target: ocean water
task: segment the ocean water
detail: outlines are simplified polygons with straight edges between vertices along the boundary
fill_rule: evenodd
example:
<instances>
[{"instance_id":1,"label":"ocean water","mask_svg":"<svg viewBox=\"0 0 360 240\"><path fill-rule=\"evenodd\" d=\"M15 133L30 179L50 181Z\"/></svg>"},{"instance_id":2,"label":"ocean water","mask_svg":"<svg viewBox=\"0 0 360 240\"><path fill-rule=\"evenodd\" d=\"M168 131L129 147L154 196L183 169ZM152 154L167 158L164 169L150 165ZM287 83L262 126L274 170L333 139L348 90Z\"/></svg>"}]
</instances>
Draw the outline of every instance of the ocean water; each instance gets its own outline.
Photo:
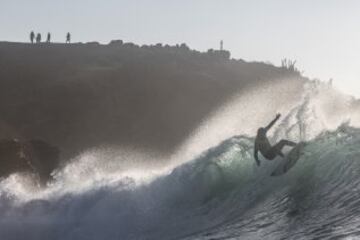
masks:
<instances>
[{"instance_id":1,"label":"ocean water","mask_svg":"<svg viewBox=\"0 0 360 240\"><path fill-rule=\"evenodd\" d=\"M237 135L230 137L190 159L186 159L174 165L163 167L129 169L123 168L117 170L115 162L107 161L107 167L100 166L98 160L102 157L91 152L81 155L65 167L54 172L55 181L42 190L35 185L29 176L14 174L0 182L0 240L35 239L71 240L126 239L297 239L360 239L360 130L354 123L356 119L355 110L348 104L342 108L345 98L334 99L340 107L327 111L327 104L319 100L319 91L326 91L318 88L311 88L310 94L305 94L301 101L286 112L280 124L272 133L274 142L282 138L308 141L303 154L296 165L286 175L271 178L270 174L280 160L269 161L263 160L260 168L255 165L253 157L253 136L248 134ZM340 120L327 123L327 113L334 114L336 110ZM345 114L345 108L350 110ZM348 103L353 103L351 98Z\"/></svg>"}]
</instances>

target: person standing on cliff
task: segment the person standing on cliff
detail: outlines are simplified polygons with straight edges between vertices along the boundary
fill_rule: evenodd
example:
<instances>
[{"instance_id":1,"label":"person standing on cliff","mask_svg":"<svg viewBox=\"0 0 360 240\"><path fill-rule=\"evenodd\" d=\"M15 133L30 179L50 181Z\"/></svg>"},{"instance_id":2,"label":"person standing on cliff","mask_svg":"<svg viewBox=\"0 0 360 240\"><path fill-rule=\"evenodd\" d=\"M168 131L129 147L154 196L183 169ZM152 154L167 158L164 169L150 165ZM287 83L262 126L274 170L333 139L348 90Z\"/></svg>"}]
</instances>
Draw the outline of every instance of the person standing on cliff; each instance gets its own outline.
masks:
<instances>
[{"instance_id":1,"label":"person standing on cliff","mask_svg":"<svg viewBox=\"0 0 360 240\"><path fill-rule=\"evenodd\" d=\"M45 42L50 43L51 41L51 35L48 31L47 37L47 41Z\"/></svg>"},{"instance_id":2,"label":"person standing on cliff","mask_svg":"<svg viewBox=\"0 0 360 240\"><path fill-rule=\"evenodd\" d=\"M39 32L36 37L36 41L37 43L41 43L41 35Z\"/></svg>"},{"instance_id":3,"label":"person standing on cliff","mask_svg":"<svg viewBox=\"0 0 360 240\"><path fill-rule=\"evenodd\" d=\"M35 35L34 31L31 31L30 35L30 39L32 44L34 43Z\"/></svg>"},{"instance_id":4,"label":"person standing on cliff","mask_svg":"<svg viewBox=\"0 0 360 240\"><path fill-rule=\"evenodd\" d=\"M71 34L68 32L66 36L66 43L71 43Z\"/></svg>"}]
</instances>

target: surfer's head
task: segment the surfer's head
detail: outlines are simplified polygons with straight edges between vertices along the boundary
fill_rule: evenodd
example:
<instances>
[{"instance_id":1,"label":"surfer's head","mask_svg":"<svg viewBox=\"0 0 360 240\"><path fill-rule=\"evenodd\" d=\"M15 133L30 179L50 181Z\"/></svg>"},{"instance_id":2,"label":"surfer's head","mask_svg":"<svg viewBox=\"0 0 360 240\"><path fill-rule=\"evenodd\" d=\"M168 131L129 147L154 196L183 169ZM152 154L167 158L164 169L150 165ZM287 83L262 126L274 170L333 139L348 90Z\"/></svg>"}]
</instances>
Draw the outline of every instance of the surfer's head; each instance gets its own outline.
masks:
<instances>
[{"instance_id":1,"label":"surfer's head","mask_svg":"<svg viewBox=\"0 0 360 240\"><path fill-rule=\"evenodd\" d=\"M259 128L257 134L258 135L265 135L266 133L266 132L265 128Z\"/></svg>"}]
</instances>

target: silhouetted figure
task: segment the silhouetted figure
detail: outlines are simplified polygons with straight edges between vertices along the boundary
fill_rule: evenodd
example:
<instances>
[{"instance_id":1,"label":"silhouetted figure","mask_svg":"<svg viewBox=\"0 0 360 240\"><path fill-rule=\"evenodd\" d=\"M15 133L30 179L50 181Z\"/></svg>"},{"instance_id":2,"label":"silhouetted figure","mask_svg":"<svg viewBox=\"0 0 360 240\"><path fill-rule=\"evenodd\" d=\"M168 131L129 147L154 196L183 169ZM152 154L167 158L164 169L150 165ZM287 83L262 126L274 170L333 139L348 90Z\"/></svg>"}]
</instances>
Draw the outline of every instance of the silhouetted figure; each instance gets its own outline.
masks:
<instances>
[{"instance_id":1,"label":"silhouetted figure","mask_svg":"<svg viewBox=\"0 0 360 240\"><path fill-rule=\"evenodd\" d=\"M257 134L255 141L254 156L255 159L258 166L260 166L260 162L258 158L258 151L260 151L263 156L267 159L272 161L275 157L279 155L279 156L284 157L284 155L282 152L283 147L288 146L294 146L297 144L293 142L288 140L282 140L273 146L272 147L266 135L268 130L274 125L276 121L280 118L281 114L277 114L274 120L273 121L269 123L269 125L264 128L259 128Z\"/></svg>"},{"instance_id":2,"label":"silhouetted figure","mask_svg":"<svg viewBox=\"0 0 360 240\"><path fill-rule=\"evenodd\" d=\"M41 43L41 35L39 32L36 37L36 41L37 43Z\"/></svg>"},{"instance_id":3,"label":"silhouetted figure","mask_svg":"<svg viewBox=\"0 0 360 240\"><path fill-rule=\"evenodd\" d=\"M49 33L47 34L47 38L46 42L49 43L51 42L51 34Z\"/></svg>"},{"instance_id":4,"label":"silhouetted figure","mask_svg":"<svg viewBox=\"0 0 360 240\"><path fill-rule=\"evenodd\" d=\"M35 34L32 30L30 34L30 38L32 45L34 43L35 35Z\"/></svg>"},{"instance_id":5,"label":"silhouetted figure","mask_svg":"<svg viewBox=\"0 0 360 240\"><path fill-rule=\"evenodd\" d=\"M68 32L66 36L66 43L71 43L71 36L69 32Z\"/></svg>"}]
</instances>

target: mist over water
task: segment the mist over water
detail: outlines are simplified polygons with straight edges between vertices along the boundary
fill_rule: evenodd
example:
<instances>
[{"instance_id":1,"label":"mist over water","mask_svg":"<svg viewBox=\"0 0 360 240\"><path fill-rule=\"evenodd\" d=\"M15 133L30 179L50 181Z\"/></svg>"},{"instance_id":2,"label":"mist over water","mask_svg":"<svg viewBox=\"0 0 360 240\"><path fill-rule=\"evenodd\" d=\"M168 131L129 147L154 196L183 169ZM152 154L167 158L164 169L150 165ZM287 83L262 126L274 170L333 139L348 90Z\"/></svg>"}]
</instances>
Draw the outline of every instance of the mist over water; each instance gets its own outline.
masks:
<instances>
[{"instance_id":1,"label":"mist over water","mask_svg":"<svg viewBox=\"0 0 360 240\"><path fill-rule=\"evenodd\" d=\"M14 174L0 182L0 209L2 216L0 223L0 239L196 239L222 239L230 238L253 239L304 239L359 236L360 214L358 210L359 178L360 137L358 128L360 123L360 108L357 100L339 92L327 84L319 82L297 83L285 79L276 81L260 87L246 89L245 94L234 97L203 121L201 125L172 156L164 156L141 149L110 147L99 147L84 152L53 173L55 180L42 190L28 176ZM276 162L262 161L262 168L255 167L253 157L253 138L258 127L266 125L279 112L283 113L280 122L270 134L272 142L285 138L296 141L309 141L304 154L295 167L284 176L277 178L268 177Z\"/></svg>"}]
</instances>

